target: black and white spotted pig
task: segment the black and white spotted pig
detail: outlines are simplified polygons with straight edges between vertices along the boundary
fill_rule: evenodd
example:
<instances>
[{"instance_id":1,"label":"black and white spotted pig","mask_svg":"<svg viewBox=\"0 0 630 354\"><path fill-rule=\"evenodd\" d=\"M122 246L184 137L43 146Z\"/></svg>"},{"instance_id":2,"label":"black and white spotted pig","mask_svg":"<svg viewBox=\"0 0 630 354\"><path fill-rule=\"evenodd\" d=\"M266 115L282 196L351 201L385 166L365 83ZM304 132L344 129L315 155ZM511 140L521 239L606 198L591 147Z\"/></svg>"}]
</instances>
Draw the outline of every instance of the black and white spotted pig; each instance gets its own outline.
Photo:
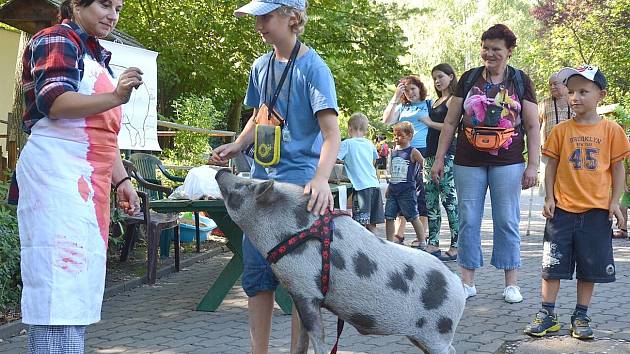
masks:
<instances>
[{"instance_id":1,"label":"black and white spotted pig","mask_svg":"<svg viewBox=\"0 0 630 354\"><path fill-rule=\"evenodd\" d=\"M307 353L309 338L316 354L325 354L324 333L320 308L324 307L355 327L362 334L402 335L407 337L412 343L427 353L455 353L451 344L455 330L464 310L465 296L460 279L435 257L427 253L392 243L376 237L347 215L334 218L334 234L331 246L331 265L329 291L324 298L321 289L321 243L317 240L310 240L272 265L273 272L291 294L303 324L298 353ZM217 173L216 178L230 216L250 238L257 249L264 255L279 243L311 225L318 218L305 210L308 198L301 187L280 182L251 180L235 176L225 169Z\"/></svg>"}]
</instances>

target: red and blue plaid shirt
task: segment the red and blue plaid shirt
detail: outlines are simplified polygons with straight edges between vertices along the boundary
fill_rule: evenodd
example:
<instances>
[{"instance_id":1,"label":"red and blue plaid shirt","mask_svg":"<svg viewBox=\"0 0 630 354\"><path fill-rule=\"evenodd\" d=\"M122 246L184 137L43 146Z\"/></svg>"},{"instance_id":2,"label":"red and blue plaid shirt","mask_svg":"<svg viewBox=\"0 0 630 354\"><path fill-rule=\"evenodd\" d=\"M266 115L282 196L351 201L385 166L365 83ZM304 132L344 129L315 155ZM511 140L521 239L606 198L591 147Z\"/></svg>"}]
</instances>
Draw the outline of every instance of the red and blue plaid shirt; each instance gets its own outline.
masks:
<instances>
[{"instance_id":1,"label":"red and blue plaid shirt","mask_svg":"<svg viewBox=\"0 0 630 354\"><path fill-rule=\"evenodd\" d=\"M34 35L24 52L22 79L26 110L23 117L23 129L28 135L37 121L47 116L53 103L57 97L68 91L77 92L82 76L84 55L88 54L114 75L108 64L112 54L103 48L94 36L90 36L74 22L66 20L62 24L46 28Z\"/></svg>"},{"instance_id":2,"label":"red and blue plaid shirt","mask_svg":"<svg viewBox=\"0 0 630 354\"><path fill-rule=\"evenodd\" d=\"M48 115L51 107L56 98L68 91L77 92L82 76L84 55L88 54L108 70L113 77L113 72L109 66L111 53L103 48L95 37L89 35L74 22L66 20L61 24L44 29L33 36L24 52L22 78L24 97L26 109L23 117L22 128L28 135L36 122ZM7 197L8 203L16 205L19 197L19 190L14 171Z\"/></svg>"}]
</instances>

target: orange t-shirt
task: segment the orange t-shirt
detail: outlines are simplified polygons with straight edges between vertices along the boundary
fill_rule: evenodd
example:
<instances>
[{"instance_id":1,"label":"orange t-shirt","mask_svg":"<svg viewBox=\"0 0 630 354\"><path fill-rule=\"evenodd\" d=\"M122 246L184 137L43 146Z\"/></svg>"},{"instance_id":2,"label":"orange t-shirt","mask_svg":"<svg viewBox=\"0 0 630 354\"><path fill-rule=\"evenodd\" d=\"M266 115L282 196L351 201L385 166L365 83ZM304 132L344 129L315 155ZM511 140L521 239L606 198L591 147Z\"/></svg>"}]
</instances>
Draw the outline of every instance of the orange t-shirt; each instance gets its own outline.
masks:
<instances>
[{"instance_id":1,"label":"orange t-shirt","mask_svg":"<svg viewBox=\"0 0 630 354\"><path fill-rule=\"evenodd\" d=\"M610 204L612 181L611 165L630 155L630 145L623 129L615 122L605 119L595 124L585 125L579 125L572 119L559 123L552 131L543 148L543 155L559 160L554 185L554 196L558 207L569 212L580 213L596 208L608 210Z\"/></svg>"}]
</instances>

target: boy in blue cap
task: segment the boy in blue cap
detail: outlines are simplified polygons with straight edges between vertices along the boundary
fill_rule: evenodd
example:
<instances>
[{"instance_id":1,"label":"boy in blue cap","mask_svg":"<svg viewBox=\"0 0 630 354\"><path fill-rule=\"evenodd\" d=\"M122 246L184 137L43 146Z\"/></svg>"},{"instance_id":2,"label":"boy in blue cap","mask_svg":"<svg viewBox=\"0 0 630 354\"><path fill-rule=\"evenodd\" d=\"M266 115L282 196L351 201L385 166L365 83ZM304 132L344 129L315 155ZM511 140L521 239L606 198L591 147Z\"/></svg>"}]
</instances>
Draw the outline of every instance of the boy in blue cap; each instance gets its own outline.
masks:
<instances>
[{"instance_id":1,"label":"boy in blue cap","mask_svg":"<svg viewBox=\"0 0 630 354\"><path fill-rule=\"evenodd\" d=\"M620 209L619 199L624 187L623 159L630 155L630 145L623 129L615 122L604 119L597 114L597 105L606 95L606 80L602 72L595 66L586 65L576 69L564 68L558 74L558 78L565 83L569 91L569 103L575 114L574 118L560 123L554 127L543 148L543 154L548 157L545 174L545 189L546 193L543 214L547 219L543 242L542 275L542 307L524 331L528 335L540 337L560 329L558 317L554 310L561 279L572 279L574 271L577 279L577 297L576 306L570 320L571 336L580 339L594 339L587 312L593 293L595 283L615 282L615 271L611 235L611 227L613 216L617 219L617 224L621 226L624 219Z\"/></svg>"},{"instance_id":2,"label":"boy in blue cap","mask_svg":"<svg viewBox=\"0 0 630 354\"><path fill-rule=\"evenodd\" d=\"M255 108L252 116L235 142L214 149L213 160L221 163L235 156L254 142L257 113L269 106L278 91L277 100L272 109L285 120L281 131L280 158L277 163L265 166L255 161L252 170L252 177L259 179L272 179L304 186L304 194L311 194L307 209L314 214L322 214L333 207L333 199L328 180L335 163L340 144L340 134L337 117L338 107L334 81L330 69L316 52L298 40L298 36L302 34L307 20L306 12L307 4L305 0L254 0L234 12L236 16L252 15L256 17L255 30L261 35L263 42L273 46L273 51L258 58L253 64L250 74L245 104ZM246 234L243 240L244 271L242 277L242 284L248 298L252 350L253 354L263 354L268 352L275 287L279 285L267 261L254 247ZM296 336L298 323L294 307L292 323L292 353L297 340Z\"/></svg>"}]
</instances>

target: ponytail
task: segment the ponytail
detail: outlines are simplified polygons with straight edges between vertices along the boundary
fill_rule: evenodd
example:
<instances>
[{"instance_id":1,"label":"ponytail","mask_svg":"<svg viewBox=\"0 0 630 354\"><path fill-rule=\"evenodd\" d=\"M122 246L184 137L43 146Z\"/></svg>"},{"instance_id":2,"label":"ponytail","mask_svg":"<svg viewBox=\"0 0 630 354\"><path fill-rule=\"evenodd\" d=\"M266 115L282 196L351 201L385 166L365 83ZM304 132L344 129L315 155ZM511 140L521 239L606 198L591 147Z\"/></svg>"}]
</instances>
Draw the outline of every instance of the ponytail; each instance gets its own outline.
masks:
<instances>
[{"instance_id":1,"label":"ponytail","mask_svg":"<svg viewBox=\"0 0 630 354\"><path fill-rule=\"evenodd\" d=\"M73 7L72 0L63 0L59 6L59 10L58 17L60 23L64 20L68 19L68 20L72 19L73 13Z\"/></svg>"}]
</instances>

